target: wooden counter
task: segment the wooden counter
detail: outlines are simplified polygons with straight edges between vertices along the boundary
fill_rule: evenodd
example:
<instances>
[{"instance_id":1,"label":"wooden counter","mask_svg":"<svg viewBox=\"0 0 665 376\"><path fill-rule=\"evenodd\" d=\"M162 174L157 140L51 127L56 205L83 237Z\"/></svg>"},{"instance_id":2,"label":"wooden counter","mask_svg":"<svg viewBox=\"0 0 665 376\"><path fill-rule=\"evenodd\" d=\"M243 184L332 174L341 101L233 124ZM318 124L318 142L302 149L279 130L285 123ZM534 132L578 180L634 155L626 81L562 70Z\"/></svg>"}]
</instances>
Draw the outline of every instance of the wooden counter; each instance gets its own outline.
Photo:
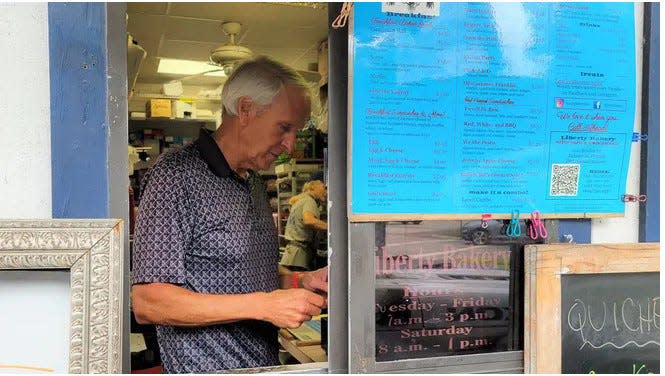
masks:
<instances>
[{"instance_id":1,"label":"wooden counter","mask_svg":"<svg viewBox=\"0 0 665 376\"><path fill-rule=\"evenodd\" d=\"M327 356L325 352L321 347L320 333L318 333L318 338L314 338L306 340L299 339L288 329L279 329L279 340L282 346L288 352L301 363L323 362L327 362Z\"/></svg>"}]
</instances>

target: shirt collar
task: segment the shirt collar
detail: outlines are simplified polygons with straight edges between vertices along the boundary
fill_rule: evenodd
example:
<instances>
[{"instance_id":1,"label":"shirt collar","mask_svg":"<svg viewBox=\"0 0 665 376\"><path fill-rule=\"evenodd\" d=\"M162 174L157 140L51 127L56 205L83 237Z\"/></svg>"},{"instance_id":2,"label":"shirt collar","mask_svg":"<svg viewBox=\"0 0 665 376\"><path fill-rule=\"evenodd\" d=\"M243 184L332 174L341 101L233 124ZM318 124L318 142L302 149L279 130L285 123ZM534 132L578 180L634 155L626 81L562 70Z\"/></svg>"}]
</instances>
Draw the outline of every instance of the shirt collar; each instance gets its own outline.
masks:
<instances>
[{"instance_id":1,"label":"shirt collar","mask_svg":"<svg viewBox=\"0 0 665 376\"><path fill-rule=\"evenodd\" d=\"M215 175L219 177L229 177L236 174L231 169L220 148L212 136L212 131L202 128L199 133L199 137L196 141L196 146L204 160Z\"/></svg>"}]
</instances>

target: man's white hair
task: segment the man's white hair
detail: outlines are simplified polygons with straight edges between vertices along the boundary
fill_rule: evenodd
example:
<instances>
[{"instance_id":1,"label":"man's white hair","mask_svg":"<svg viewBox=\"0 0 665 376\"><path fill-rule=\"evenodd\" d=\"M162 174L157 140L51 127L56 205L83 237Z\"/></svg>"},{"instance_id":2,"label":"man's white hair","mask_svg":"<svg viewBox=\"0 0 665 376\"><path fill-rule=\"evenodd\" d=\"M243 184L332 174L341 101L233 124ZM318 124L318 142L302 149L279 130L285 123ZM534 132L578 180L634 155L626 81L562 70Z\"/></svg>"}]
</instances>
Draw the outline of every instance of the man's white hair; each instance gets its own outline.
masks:
<instances>
[{"instance_id":1,"label":"man's white hair","mask_svg":"<svg viewBox=\"0 0 665 376\"><path fill-rule=\"evenodd\" d=\"M242 97L248 96L261 107L269 105L280 90L286 85L302 88L306 99L311 102L310 90L305 79L295 70L275 60L265 56L260 56L253 59L242 62L232 73L224 84L221 95L223 113L234 116L238 116L238 100Z\"/></svg>"}]
</instances>

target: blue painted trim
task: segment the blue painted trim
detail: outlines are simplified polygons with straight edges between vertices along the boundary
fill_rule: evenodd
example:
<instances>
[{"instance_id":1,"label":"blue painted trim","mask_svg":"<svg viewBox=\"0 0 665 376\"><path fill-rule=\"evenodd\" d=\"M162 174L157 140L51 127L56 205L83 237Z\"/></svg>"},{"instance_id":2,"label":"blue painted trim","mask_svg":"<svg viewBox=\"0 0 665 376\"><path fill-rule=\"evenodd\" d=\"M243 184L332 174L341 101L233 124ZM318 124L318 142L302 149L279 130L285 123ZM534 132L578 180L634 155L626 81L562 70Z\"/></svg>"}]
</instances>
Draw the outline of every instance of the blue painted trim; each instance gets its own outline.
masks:
<instances>
[{"instance_id":1,"label":"blue painted trim","mask_svg":"<svg viewBox=\"0 0 665 376\"><path fill-rule=\"evenodd\" d=\"M587 244L591 242L591 219L581 219L579 220L559 220L559 242L568 242L566 235L572 235L575 243L583 244Z\"/></svg>"},{"instance_id":2,"label":"blue painted trim","mask_svg":"<svg viewBox=\"0 0 665 376\"><path fill-rule=\"evenodd\" d=\"M645 26L645 35L648 39L645 48L648 47L643 84L645 95L643 102L644 109L643 114L643 126L642 133L648 133L648 140L643 146L641 161L642 165L641 178L641 193L647 195L647 202L640 207L640 228L639 241L644 242L659 242L660 221L659 217L660 201L660 155L659 151L660 133L659 129L660 111L660 99L659 95L660 85L660 48L659 44L660 40L660 8L659 3L645 3L649 17L645 17L645 22L649 22Z\"/></svg>"},{"instance_id":3,"label":"blue painted trim","mask_svg":"<svg viewBox=\"0 0 665 376\"><path fill-rule=\"evenodd\" d=\"M107 92L106 9L104 3L48 3L51 122L52 203L52 218L109 218L109 181L108 145L109 131L107 121Z\"/></svg>"}]
</instances>

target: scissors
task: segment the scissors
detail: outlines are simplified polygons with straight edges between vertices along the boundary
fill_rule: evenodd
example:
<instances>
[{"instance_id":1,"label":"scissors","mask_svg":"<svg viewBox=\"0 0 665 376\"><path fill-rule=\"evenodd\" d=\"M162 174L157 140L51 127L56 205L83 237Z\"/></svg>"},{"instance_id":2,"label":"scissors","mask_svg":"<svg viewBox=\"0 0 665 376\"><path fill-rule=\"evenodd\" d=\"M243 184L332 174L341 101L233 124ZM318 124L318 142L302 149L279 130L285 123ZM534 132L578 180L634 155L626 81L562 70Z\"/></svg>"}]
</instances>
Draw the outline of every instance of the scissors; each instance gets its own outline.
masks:
<instances>
[{"instance_id":1,"label":"scissors","mask_svg":"<svg viewBox=\"0 0 665 376\"><path fill-rule=\"evenodd\" d=\"M519 210L514 210L511 215L511 219L509 224L506 230L506 235L510 237L520 237L521 235L521 229L519 223Z\"/></svg>"},{"instance_id":2,"label":"scissors","mask_svg":"<svg viewBox=\"0 0 665 376\"><path fill-rule=\"evenodd\" d=\"M531 214L531 226L529 226L529 235L531 239L536 240L539 236L544 239L546 239L548 235L547 229L541 219L539 211L535 210Z\"/></svg>"}]
</instances>

